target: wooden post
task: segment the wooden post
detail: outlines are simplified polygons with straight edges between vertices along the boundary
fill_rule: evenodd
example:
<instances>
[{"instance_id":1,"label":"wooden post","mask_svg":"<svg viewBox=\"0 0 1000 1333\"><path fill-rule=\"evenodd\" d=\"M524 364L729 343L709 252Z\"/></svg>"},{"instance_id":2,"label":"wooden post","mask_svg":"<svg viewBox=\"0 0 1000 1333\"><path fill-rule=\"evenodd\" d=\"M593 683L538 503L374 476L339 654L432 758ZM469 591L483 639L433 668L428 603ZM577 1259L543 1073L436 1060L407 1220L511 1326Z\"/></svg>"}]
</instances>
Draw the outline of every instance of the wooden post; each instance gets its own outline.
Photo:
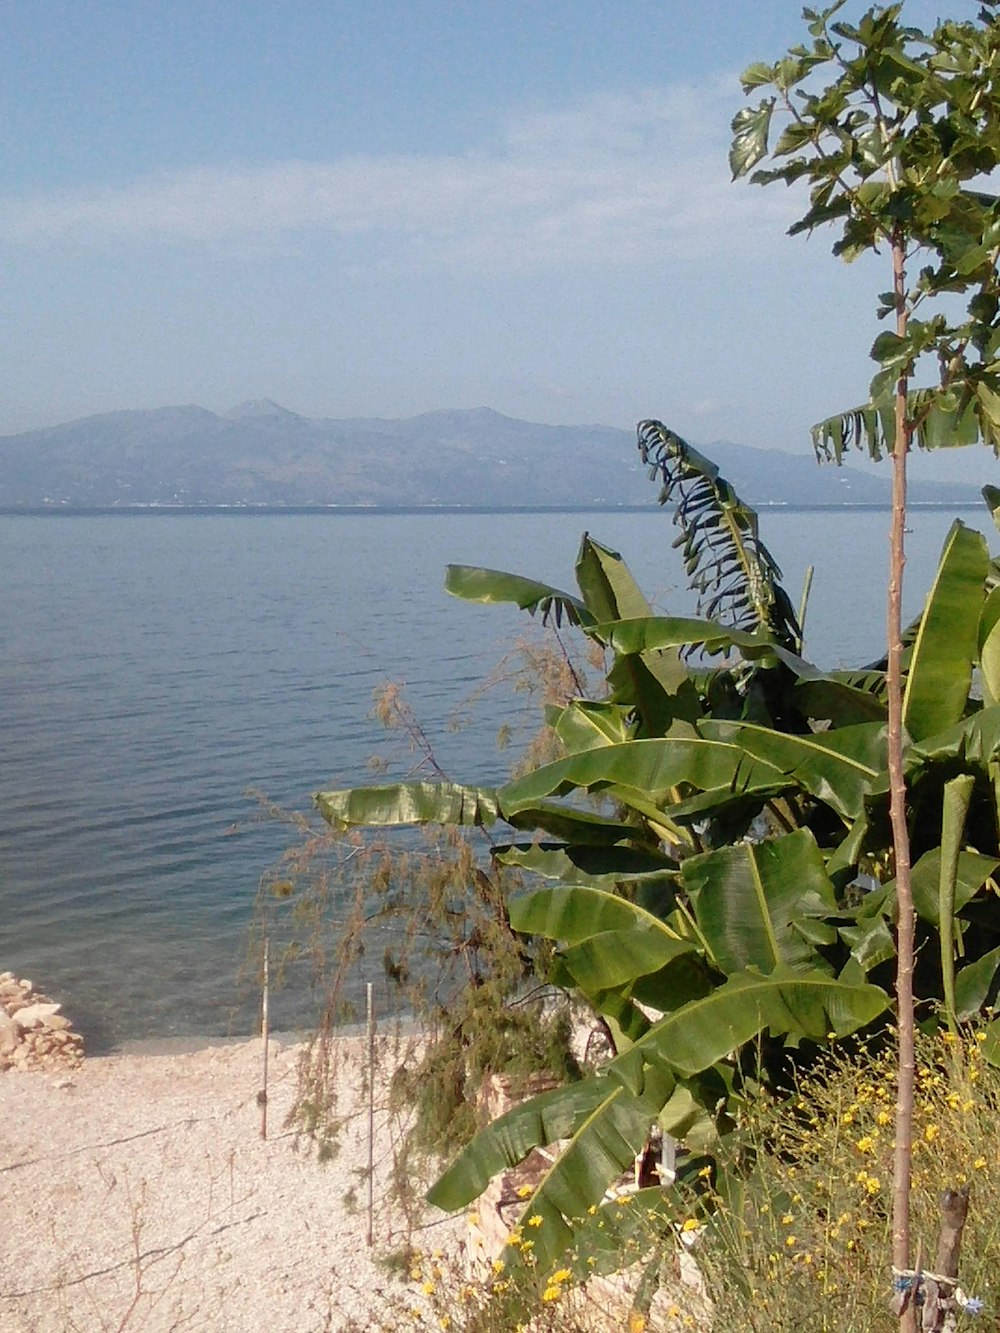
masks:
<instances>
[{"instance_id":1,"label":"wooden post","mask_svg":"<svg viewBox=\"0 0 1000 1333\"><path fill-rule=\"evenodd\" d=\"M957 1284L961 1243L969 1205L970 1187L967 1183L957 1189L946 1188L939 1203L941 1220L935 1267L935 1280L928 1282L925 1295L923 1328L931 1333L942 1333L956 1328L954 1294Z\"/></svg>"},{"instance_id":2,"label":"wooden post","mask_svg":"<svg viewBox=\"0 0 1000 1333\"><path fill-rule=\"evenodd\" d=\"M374 1110L375 1088L375 1034L373 992L373 985L369 982L366 987L367 1048L369 1077L368 1082L368 1149L367 1172L367 1243L369 1247L373 1245L374 1183Z\"/></svg>"},{"instance_id":3,"label":"wooden post","mask_svg":"<svg viewBox=\"0 0 1000 1333\"><path fill-rule=\"evenodd\" d=\"M959 1188L945 1190L941 1198L941 1223L935 1269L937 1273L950 1278L957 1278L959 1269L959 1257L962 1237L969 1207L970 1186L967 1182Z\"/></svg>"},{"instance_id":4,"label":"wooden post","mask_svg":"<svg viewBox=\"0 0 1000 1333\"><path fill-rule=\"evenodd\" d=\"M263 1046L263 1077L262 1088L258 1095L258 1100L261 1110L261 1122L260 1135L265 1141L267 1136L268 1072L269 1046L269 940L265 936L263 948L262 1013L261 1027Z\"/></svg>"}]
</instances>

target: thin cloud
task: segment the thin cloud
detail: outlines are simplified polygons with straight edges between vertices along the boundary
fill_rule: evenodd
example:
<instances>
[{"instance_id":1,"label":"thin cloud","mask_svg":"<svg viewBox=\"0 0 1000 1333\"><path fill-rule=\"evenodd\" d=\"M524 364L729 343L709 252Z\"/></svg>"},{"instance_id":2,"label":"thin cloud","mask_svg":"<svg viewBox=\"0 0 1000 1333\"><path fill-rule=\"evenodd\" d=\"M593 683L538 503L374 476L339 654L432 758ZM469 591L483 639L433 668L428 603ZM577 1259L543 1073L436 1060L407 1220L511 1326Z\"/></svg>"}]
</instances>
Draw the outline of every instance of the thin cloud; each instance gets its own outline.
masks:
<instances>
[{"instance_id":1,"label":"thin cloud","mask_svg":"<svg viewBox=\"0 0 1000 1333\"><path fill-rule=\"evenodd\" d=\"M297 233L374 239L396 246L401 259L495 268L540 264L638 263L708 255L723 243L743 250L775 235L794 214L786 197L730 185L726 168L727 99L717 88L652 90L629 96L601 96L568 110L521 114L508 120L495 143L461 155L355 156L327 162L293 160L260 165L208 167L151 175L119 187L96 187L0 202L0 239L44 248L62 244L280 242Z\"/></svg>"}]
</instances>

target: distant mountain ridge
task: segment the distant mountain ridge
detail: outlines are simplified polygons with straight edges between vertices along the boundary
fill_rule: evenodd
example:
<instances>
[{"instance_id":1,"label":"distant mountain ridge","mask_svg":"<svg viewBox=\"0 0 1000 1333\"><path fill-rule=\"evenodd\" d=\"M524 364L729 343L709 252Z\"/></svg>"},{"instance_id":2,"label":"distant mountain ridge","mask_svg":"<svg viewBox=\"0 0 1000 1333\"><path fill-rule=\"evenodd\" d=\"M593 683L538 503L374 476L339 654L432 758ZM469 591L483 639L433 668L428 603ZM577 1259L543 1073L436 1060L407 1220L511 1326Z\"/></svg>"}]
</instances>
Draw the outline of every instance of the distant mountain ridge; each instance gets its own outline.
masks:
<instances>
[{"instance_id":1,"label":"distant mountain ridge","mask_svg":"<svg viewBox=\"0 0 1000 1333\"><path fill-rule=\"evenodd\" d=\"M0 438L0 509L179 506L565 506L643 505L655 502L655 489L640 461L633 432L605 426L553 426L516 420L488 408L436 411L405 419L304 417L265 398L243 403L221 415L196 405L114 412ZM718 441L700 446L745 500L754 505L879 505L889 503L889 479L846 468L819 467L810 458ZM912 481L909 498L916 503L964 504L979 499L973 485Z\"/></svg>"}]
</instances>

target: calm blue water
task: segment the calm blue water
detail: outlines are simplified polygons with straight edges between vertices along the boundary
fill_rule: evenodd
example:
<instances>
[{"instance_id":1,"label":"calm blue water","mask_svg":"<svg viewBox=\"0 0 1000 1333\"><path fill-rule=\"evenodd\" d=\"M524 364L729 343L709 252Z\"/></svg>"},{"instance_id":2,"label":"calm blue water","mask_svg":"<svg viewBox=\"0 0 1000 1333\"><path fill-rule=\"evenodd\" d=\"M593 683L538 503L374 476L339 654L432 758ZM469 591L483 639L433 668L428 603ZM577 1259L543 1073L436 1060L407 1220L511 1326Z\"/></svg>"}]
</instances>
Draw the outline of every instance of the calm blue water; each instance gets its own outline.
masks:
<instances>
[{"instance_id":1,"label":"calm blue water","mask_svg":"<svg viewBox=\"0 0 1000 1333\"><path fill-rule=\"evenodd\" d=\"M471 606L447 597L442 588L444 566L451 561L511 569L571 589L573 558L583 529L622 552L660 609L689 610L668 514L651 507L649 513L208 515L0 516L0 970L11 968L61 998L96 1048L139 1037L247 1032L253 1020L252 999L237 982L257 881L288 841L281 825L255 820L254 787L279 804L303 810L317 787L370 781L369 756L392 751L370 713L373 689L384 680L402 681L443 766L457 779L488 782L502 778L510 756L498 755L493 739L513 700L503 689L479 701L471 725L456 732L449 722L530 621L512 608ZM872 659L881 653L887 515L779 511L762 516L763 535L782 564L794 601L807 563L817 565L807 627L807 655L824 666ZM918 512L910 539L907 609L917 613L951 516ZM277 1026L306 1021L302 994L290 991L273 1002ZM986 529L977 513L963 518Z\"/></svg>"}]
</instances>

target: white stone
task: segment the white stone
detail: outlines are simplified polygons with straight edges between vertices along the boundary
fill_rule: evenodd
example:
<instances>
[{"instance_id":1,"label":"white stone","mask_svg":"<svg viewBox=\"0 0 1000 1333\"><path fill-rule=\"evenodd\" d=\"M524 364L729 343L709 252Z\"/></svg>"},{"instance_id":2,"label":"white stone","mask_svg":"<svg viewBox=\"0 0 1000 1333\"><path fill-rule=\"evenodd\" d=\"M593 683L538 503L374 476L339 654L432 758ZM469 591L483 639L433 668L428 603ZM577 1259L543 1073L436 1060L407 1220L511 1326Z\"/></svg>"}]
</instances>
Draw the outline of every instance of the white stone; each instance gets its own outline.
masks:
<instances>
[{"instance_id":1,"label":"white stone","mask_svg":"<svg viewBox=\"0 0 1000 1333\"><path fill-rule=\"evenodd\" d=\"M42 1020L42 1024L45 1028L53 1030L64 1031L70 1029L72 1021L57 1012L53 1012L44 1016Z\"/></svg>"},{"instance_id":2,"label":"white stone","mask_svg":"<svg viewBox=\"0 0 1000 1333\"><path fill-rule=\"evenodd\" d=\"M61 1006L56 1003L32 1003L18 1010L13 1016L14 1023L21 1028L27 1030L41 1026L45 1019L58 1013Z\"/></svg>"},{"instance_id":3,"label":"white stone","mask_svg":"<svg viewBox=\"0 0 1000 1333\"><path fill-rule=\"evenodd\" d=\"M13 1051L19 1042L18 1028L14 1021L0 1009L0 1054L8 1054Z\"/></svg>"}]
</instances>

